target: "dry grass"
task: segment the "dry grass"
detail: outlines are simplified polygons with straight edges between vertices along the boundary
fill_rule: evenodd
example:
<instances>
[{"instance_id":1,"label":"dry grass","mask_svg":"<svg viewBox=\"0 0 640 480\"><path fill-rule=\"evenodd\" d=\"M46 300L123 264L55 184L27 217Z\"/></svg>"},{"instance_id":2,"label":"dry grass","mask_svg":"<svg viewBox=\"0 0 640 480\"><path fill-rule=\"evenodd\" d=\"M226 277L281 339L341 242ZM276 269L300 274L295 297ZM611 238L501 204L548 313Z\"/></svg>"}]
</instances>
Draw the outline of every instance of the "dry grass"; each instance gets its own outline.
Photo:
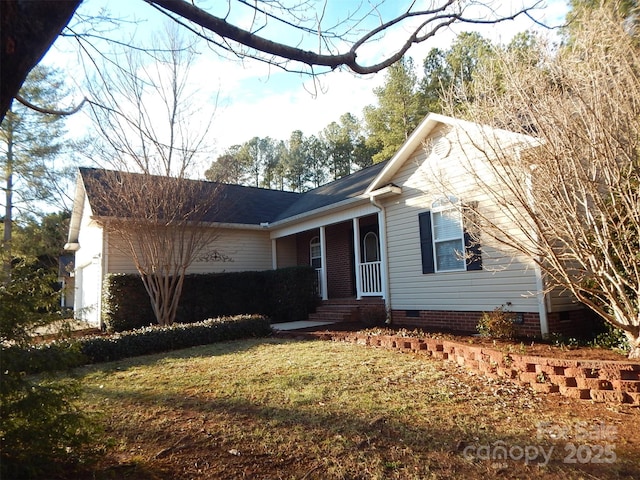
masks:
<instances>
[{"instance_id":1,"label":"dry grass","mask_svg":"<svg viewBox=\"0 0 640 480\"><path fill-rule=\"evenodd\" d=\"M105 424L102 458L91 472L74 473L88 478L175 479L323 479L540 478L567 479L592 478L639 478L640 433L637 428L640 410L628 407L611 407L538 394L506 382L489 380L436 360L348 344L317 341L305 342L269 339L225 343L86 368L80 372L86 389L86 408L100 413ZM527 462L523 459L484 459L483 447L492 448L500 441L517 457L520 447L554 449L550 462L542 467L543 457ZM616 457L614 463L564 463L573 445L581 448L579 460L596 459L598 445L611 444ZM592 438L580 437L586 431Z\"/></svg>"}]
</instances>

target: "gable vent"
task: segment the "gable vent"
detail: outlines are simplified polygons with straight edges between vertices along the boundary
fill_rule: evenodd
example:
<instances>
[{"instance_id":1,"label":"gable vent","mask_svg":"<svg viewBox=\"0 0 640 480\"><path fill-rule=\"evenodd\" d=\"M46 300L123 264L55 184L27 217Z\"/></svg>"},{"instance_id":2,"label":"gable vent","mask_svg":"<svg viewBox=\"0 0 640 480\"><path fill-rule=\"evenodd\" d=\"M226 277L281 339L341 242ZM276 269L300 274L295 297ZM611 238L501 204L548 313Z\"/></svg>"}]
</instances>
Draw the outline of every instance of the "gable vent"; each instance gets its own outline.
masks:
<instances>
[{"instance_id":1,"label":"gable vent","mask_svg":"<svg viewBox=\"0 0 640 480\"><path fill-rule=\"evenodd\" d=\"M448 138L442 135L439 135L434 137L427 139L424 145L426 151L428 155L432 154L439 158L444 158L448 156L451 150L451 143Z\"/></svg>"},{"instance_id":2,"label":"gable vent","mask_svg":"<svg viewBox=\"0 0 640 480\"><path fill-rule=\"evenodd\" d=\"M450 152L451 148L451 144L447 137L442 136L434 139L433 148L432 150L435 155L440 158L444 158L448 156Z\"/></svg>"}]
</instances>

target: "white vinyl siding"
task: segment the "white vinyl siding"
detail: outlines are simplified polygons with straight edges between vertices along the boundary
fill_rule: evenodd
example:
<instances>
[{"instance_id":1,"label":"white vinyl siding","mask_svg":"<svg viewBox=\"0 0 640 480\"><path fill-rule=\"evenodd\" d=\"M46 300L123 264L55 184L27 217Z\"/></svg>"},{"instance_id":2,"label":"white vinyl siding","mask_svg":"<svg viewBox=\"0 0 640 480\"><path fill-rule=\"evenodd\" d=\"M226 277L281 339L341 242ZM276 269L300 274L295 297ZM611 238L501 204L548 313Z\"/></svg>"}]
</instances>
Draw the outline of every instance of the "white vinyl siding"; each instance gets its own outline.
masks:
<instances>
[{"instance_id":1,"label":"white vinyl siding","mask_svg":"<svg viewBox=\"0 0 640 480\"><path fill-rule=\"evenodd\" d=\"M297 264L297 251L296 236L290 236L288 237L279 238L276 240L277 256L277 267L282 268L296 266Z\"/></svg>"},{"instance_id":2,"label":"white vinyl siding","mask_svg":"<svg viewBox=\"0 0 640 480\"><path fill-rule=\"evenodd\" d=\"M103 229L91 220L91 211L85 196L82 218L80 222L81 226L78 235L79 248L75 253L74 314L76 318L87 322L95 326L100 325L100 314L102 291Z\"/></svg>"},{"instance_id":3,"label":"white vinyl siding","mask_svg":"<svg viewBox=\"0 0 640 480\"><path fill-rule=\"evenodd\" d=\"M402 188L402 195L386 200L387 236L391 304L393 309L422 310L487 311L511 301L513 311L528 312L537 312L535 272L530 262L522 258L514 258L482 239L483 271L454 271L428 275L422 274L419 225L418 218L419 214L430 211L434 201L453 190L457 197L466 201L478 201L478 209L487 208L480 197L465 189L464 171L456 157L462 155L455 133L450 133L452 149L445 161L439 162L447 168L437 168L438 173L446 174L446 178L436 178L430 164L432 156L428 158L421 146L404 164L391 181Z\"/></svg>"}]
</instances>

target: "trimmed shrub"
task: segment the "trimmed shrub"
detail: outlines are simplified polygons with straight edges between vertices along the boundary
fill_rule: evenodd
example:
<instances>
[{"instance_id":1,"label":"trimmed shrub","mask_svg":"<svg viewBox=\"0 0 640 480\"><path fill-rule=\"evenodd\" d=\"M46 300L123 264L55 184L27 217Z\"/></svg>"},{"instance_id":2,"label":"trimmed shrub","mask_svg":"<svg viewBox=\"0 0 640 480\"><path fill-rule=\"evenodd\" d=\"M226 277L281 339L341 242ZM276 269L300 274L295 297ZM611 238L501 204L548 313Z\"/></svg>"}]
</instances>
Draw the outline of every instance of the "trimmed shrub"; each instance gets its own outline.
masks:
<instances>
[{"instance_id":1,"label":"trimmed shrub","mask_svg":"<svg viewBox=\"0 0 640 480\"><path fill-rule=\"evenodd\" d=\"M103 302L102 320L109 330L118 332L130 330L154 324L156 322L149 296L146 291L139 275L122 274L108 275L105 280Z\"/></svg>"},{"instance_id":2,"label":"trimmed shrub","mask_svg":"<svg viewBox=\"0 0 640 480\"><path fill-rule=\"evenodd\" d=\"M92 336L71 340L64 340L23 348L16 346L2 347L3 370L16 373L20 376L78 366L89 363L96 363L119 360L124 358L161 352L224 341L235 340L243 338L268 336L272 333L268 317L256 315L241 316L212 319L192 324L177 324L167 327L154 326L115 334L110 336ZM73 364L69 362L69 358L74 358ZM64 357L65 363L59 363ZM70 351L74 357L69 356Z\"/></svg>"},{"instance_id":3,"label":"trimmed shrub","mask_svg":"<svg viewBox=\"0 0 640 480\"><path fill-rule=\"evenodd\" d=\"M95 363L118 360L123 358L156 353L224 341L233 340L250 337L260 337L270 335L271 329L268 318L262 316L254 315L229 318L210 319L202 322L190 324L177 324L167 327L154 326L121 333L106 337L87 337L78 340L80 350L89 363Z\"/></svg>"},{"instance_id":4,"label":"trimmed shrub","mask_svg":"<svg viewBox=\"0 0 640 480\"><path fill-rule=\"evenodd\" d=\"M316 273L312 267L302 266L275 270L191 275L185 277L183 289L176 316L176 323L195 323L207 318L246 314L258 314L267 316L275 322L283 322L304 319L315 309L317 299L315 292ZM149 298L138 275L119 275L110 275L106 281L105 296L103 304L103 320L110 331L120 332L148 326L156 323Z\"/></svg>"}]
</instances>

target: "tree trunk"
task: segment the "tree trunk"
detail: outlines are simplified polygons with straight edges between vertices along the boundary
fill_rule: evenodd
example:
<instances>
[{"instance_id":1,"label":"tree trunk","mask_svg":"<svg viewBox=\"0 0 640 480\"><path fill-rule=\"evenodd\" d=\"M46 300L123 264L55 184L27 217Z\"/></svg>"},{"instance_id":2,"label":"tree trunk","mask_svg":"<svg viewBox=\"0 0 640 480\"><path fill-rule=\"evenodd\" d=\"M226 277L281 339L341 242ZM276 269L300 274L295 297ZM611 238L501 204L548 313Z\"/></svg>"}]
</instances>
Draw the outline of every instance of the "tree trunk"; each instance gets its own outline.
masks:
<instances>
[{"instance_id":1,"label":"tree trunk","mask_svg":"<svg viewBox=\"0 0 640 480\"><path fill-rule=\"evenodd\" d=\"M638 332L639 329L637 329L635 334L631 332L625 331L630 347L630 351L628 357L630 359L640 359L640 335Z\"/></svg>"}]
</instances>

